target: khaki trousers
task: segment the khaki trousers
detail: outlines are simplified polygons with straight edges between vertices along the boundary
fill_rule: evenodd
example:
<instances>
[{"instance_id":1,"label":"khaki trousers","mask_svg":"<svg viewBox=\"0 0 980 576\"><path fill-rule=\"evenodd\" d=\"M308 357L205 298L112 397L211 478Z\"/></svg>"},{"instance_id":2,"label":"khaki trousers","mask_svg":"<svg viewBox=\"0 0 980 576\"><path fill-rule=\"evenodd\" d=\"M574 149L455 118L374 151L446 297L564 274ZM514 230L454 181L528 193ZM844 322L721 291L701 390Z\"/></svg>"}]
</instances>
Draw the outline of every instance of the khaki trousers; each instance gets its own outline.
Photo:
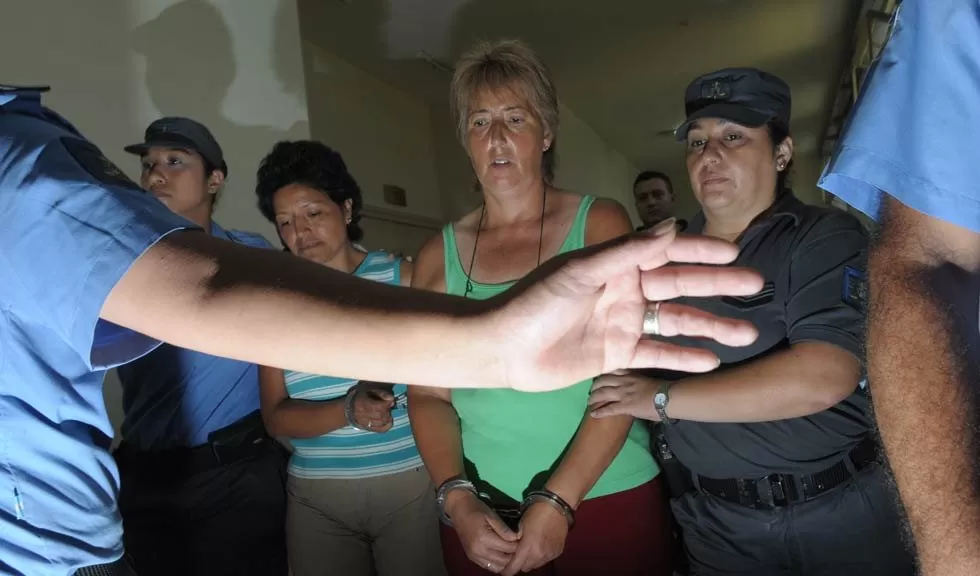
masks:
<instances>
[{"instance_id":1,"label":"khaki trousers","mask_svg":"<svg viewBox=\"0 0 980 576\"><path fill-rule=\"evenodd\" d=\"M289 476L287 482L288 496L286 530L288 554L293 576L441 576L445 574L438 528L439 523L433 485L425 467L420 467L409 471L379 477L343 480L329 479L303 479Z\"/></svg>"}]
</instances>

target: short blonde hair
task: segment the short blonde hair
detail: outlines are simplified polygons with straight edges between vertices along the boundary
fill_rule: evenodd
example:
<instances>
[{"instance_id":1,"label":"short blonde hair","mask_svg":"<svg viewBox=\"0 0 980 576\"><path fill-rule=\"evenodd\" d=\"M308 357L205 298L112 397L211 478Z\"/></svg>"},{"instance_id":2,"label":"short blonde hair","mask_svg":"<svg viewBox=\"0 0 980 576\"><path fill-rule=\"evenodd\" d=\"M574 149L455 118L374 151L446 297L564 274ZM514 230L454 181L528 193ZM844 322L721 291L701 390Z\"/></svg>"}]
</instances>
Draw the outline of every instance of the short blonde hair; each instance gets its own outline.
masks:
<instances>
[{"instance_id":1,"label":"short blonde hair","mask_svg":"<svg viewBox=\"0 0 980 576\"><path fill-rule=\"evenodd\" d=\"M543 153L542 170L544 179L548 184L553 181L557 161L556 146L559 124L559 108L557 90L549 70L532 49L516 39L482 43L466 53L457 61L451 85L451 106L457 121L458 136L465 146L470 102L480 90L496 90L512 88L516 84L539 121L551 137L550 147Z\"/></svg>"}]
</instances>

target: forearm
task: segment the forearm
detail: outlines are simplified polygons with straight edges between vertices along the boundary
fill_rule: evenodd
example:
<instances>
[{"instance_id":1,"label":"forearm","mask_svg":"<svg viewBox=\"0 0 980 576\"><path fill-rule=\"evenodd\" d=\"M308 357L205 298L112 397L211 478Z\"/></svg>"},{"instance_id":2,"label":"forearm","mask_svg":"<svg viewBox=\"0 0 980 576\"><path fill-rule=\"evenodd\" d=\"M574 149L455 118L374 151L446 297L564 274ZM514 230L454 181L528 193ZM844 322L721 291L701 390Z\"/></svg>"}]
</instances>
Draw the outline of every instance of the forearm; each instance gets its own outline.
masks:
<instances>
[{"instance_id":1,"label":"forearm","mask_svg":"<svg viewBox=\"0 0 980 576\"><path fill-rule=\"evenodd\" d=\"M966 334L977 331L976 290L964 289L961 275L941 271L942 266L928 266L904 260L905 250L893 251L887 245L871 257L871 308L868 344L869 378L881 438L912 528L924 576L954 576L980 573L980 500L976 490L976 366L971 367ZM955 307L957 301L968 303L962 308ZM905 227L893 233L905 235Z\"/></svg>"},{"instance_id":2,"label":"forearm","mask_svg":"<svg viewBox=\"0 0 980 576\"><path fill-rule=\"evenodd\" d=\"M382 381L398 381L442 387L466 382L471 387L506 381L502 368L487 342L494 337L485 330L468 330L473 319L489 308L486 303L362 280L277 251L246 248L195 232L172 233L140 257L111 293L102 310L102 318L175 345L225 357L307 372ZM431 365L442 365L443 369L432 372Z\"/></svg>"},{"instance_id":3,"label":"forearm","mask_svg":"<svg viewBox=\"0 0 980 576\"><path fill-rule=\"evenodd\" d=\"M670 418L703 422L730 422L739 423L772 421L805 416L825 410L835 405L856 389L859 378L859 364L855 358L829 344L804 343L731 369L693 376L674 383L670 389L670 399L667 412Z\"/></svg>"},{"instance_id":4,"label":"forearm","mask_svg":"<svg viewBox=\"0 0 980 576\"><path fill-rule=\"evenodd\" d=\"M556 493L574 508L578 506L621 450L626 440L634 420L632 416L619 416L597 420L586 415L572 443L555 472L546 483L546 488Z\"/></svg>"},{"instance_id":5,"label":"forearm","mask_svg":"<svg viewBox=\"0 0 980 576\"><path fill-rule=\"evenodd\" d=\"M285 399L280 402L271 410L264 413L264 421L266 428L270 435L294 438L311 438L323 435L347 426L347 420L344 408L344 397L335 400L325 401L312 401L289 399Z\"/></svg>"},{"instance_id":6,"label":"forearm","mask_svg":"<svg viewBox=\"0 0 980 576\"><path fill-rule=\"evenodd\" d=\"M408 410L414 438L421 457L435 485L439 486L448 479L464 473L461 432L458 416L450 402L411 389L409 393Z\"/></svg>"}]
</instances>

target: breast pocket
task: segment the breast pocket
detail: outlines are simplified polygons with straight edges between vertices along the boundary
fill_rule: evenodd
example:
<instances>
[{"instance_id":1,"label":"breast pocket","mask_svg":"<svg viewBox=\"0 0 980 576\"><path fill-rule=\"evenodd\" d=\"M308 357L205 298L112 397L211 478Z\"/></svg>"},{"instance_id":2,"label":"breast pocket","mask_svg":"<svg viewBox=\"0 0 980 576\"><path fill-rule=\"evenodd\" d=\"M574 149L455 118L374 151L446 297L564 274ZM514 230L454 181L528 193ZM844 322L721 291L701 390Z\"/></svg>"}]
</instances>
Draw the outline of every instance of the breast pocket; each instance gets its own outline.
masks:
<instances>
[{"instance_id":1,"label":"breast pocket","mask_svg":"<svg viewBox=\"0 0 980 576\"><path fill-rule=\"evenodd\" d=\"M767 281L759 292L755 294L746 296L727 296L722 298L723 303L736 309L736 310L745 311L755 310L771 304L775 298L775 284L771 281Z\"/></svg>"}]
</instances>

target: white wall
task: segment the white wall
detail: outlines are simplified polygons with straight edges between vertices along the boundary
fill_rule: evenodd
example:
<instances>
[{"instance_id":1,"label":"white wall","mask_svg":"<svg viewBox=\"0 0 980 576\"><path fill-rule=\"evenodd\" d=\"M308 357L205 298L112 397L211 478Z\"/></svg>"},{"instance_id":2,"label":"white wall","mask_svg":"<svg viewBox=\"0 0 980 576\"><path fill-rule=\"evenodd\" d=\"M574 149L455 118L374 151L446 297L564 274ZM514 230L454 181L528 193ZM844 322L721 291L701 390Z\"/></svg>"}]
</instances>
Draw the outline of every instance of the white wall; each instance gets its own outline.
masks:
<instances>
[{"instance_id":1,"label":"white wall","mask_svg":"<svg viewBox=\"0 0 980 576\"><path fill-rule=\"evenodd\" d=\"M229 167L229 182L215 216L223 225L259 231L275 240L274 230L254 208L254 174L259 160L279 139L309 136L296 0L101 0L94 2L72 2L64 0L19 0L13 10L6 5L0 23L0 50L5 55L0 82L51 84L52 90L45 101L73 122L130 176L138 175L138 159L122 151L123 146L139 141L147 124L164 115L188 115L209 127L223 148Z\"/></svg>"},{"instance_id":2,"label":"white wall","mask_svg":"<svg viewBox=\"0 0 980 576\"><path fill-rule=\"evenodd\" d=\"M274 230L254 208L254 175L259 160L278 139L309 137L296 0L98 0L88 1L50 0L7 0L0 18L0 54L4 54L0 84L50 84L53 90L45 97L46 103L70 120L114 162L132 177L138 177L138 159L122 151L123 146L140 141L147 124L163 115L188 115L209 126L222 146L229 166L229 181L215 218L225 226L260 231L275 240ZM114 423L118 426L121 412L119 384L111 377L106 386L106 400Z\"/></svg>"},{"instance_id":3,"label":"white wall","mask_svg":"<svg viewBox=\"0 0 980 576\"><path fill-rule=\"evenodd\" d=\"M627 208L634 221L638 221L632 194L632 183L638 171L624 156L601 139L588 124L576 116L572 110L562 105L560 112L561 120L558 142L558 168L556 176L556 183L559 187L586 194L611 198L617 200Z\"/></svg>"},{"instance_id":4,"label":"white wall","mask_svg":"<svg viewBox=\"0 0 980 576\"><path fill-rule=\"evenodd\" d=\"M316 46L307 43L303 48L306 52L307 88L312 135L339 151L361 188L365 205L377 206L412 215L442 219L442 210L435 164L429 104L422 99L396 89ZM385 204L381 190L385 183L400 186L407 191L407 206L403 208Z\"/></svg>"}]
</instances>

